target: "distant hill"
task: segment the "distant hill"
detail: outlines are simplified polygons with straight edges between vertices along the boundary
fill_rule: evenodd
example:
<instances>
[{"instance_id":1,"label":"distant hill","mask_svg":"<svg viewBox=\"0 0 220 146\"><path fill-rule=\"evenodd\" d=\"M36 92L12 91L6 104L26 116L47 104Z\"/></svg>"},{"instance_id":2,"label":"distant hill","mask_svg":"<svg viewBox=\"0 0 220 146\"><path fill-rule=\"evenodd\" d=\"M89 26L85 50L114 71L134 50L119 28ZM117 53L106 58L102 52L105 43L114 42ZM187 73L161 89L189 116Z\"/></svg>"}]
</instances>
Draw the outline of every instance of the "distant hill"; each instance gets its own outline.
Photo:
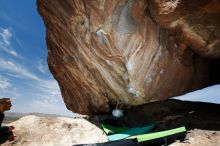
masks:
<instances>
[{"instance_id":1,"label":"distant hill","mask_svg":"<svg viewBox=\"0 0 220 146\"><path fill-rule=\"evenodd\" d=\"M3 123L7 123L5 124L13 122L25 116L30 115L34 115L40 117L66 117L74 118L74 115L71 117L72 116L68 116L53 114L37 113L33 112L35 113L25 113L9 112L5 112L5 118L3 122Z\"/></svg>"}]
</instances>

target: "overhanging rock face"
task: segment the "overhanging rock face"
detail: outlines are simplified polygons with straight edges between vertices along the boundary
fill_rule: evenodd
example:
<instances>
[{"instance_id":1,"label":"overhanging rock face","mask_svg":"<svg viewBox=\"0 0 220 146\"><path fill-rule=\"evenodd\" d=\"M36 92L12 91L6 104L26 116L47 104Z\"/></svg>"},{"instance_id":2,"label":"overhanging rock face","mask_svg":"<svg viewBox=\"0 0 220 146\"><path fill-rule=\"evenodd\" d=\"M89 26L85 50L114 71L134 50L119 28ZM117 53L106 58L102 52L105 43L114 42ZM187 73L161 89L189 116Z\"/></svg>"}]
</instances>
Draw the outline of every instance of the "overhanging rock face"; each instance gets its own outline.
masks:
<instances>
[{"instance_id":1,"label":"overhanging rock face","mask_svg":"<svg viewBox=\"0 0 220 146\"><path fill-rule=\"evenodd\" d=\"M68 109L74 112L85 114L97 114L105 112L109 110L111 105L119 105L123 106L138 105L154 101L161 100L204 86L208 80L208 62L194 53L194 51L203 56L216 57L220 56L219 45L219 22L216 18L219 14L219 7L214 6L217 5L208 6L215 2L219 6L218 1L187 1L192 5L187 5L180 0L169 2L175 4L172 8L168 8L167 2L160 0L151 1L143 0L38 0L38 9L45 23L47 35L46 38L48 50L48 62L50 70L59 84L64 101ZM206 26L205 18L211 24ZM202 14L202 21L198 18ZM191 11L187 13L188 6ZM209 9L213 7L216 9ZM192 9L196 6L195 10Z\"/></svg>"}]
</instances>

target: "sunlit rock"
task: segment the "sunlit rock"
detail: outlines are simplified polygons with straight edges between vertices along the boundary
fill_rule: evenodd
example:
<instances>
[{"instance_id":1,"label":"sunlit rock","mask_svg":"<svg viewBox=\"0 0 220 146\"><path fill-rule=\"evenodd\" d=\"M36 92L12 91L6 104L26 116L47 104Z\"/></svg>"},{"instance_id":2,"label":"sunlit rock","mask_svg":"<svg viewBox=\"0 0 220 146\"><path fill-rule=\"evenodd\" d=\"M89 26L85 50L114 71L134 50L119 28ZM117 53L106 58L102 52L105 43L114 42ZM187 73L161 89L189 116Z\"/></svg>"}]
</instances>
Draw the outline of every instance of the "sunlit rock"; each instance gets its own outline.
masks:
<instances>
[{"instance_id":1,"label":"sunlit rock","mask_svg":"<svg viewBox=\"0 0 220 146\"><path fill-rule=\"evenodd\" d=\"M13 131L15 136L16 136L14 141L12 142L7 142L2 145L5 146L15 146L13 145L20 146L69 146L77 144L85 144L107 142L107 137L101 129L100 129L95 125L84 119L74 119L63 117L40 117L32 115L29 116L25 116L20 119L9 124L9 125L13 125L15 128Z\"/></svg>"}]
</instances>

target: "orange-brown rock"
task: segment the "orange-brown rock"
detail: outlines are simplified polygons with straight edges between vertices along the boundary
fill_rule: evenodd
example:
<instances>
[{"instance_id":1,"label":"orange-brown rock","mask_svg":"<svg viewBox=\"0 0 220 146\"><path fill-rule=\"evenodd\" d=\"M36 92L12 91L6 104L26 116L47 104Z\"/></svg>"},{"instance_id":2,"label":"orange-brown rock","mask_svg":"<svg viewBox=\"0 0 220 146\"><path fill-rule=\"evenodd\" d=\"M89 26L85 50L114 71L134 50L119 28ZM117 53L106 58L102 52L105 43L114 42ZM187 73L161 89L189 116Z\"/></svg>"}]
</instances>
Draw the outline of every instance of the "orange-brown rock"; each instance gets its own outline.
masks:
<instances>
[{"instance_id":1,"label":"orange-brown rock","mask_svg":"<svg viewBox=\"0 0 220 146\"><path fill-rule=\"evenodd\" d=\"M177 31L176 36L179 36L178 40L180 44L181 43L187 44L189 46L196 52L203 56L209 57L216 58L220 56L220 1L218 0L150 0L149 5L149 9L152 17L155 22L162 26L166 28L175 28Z\"/></svg>"},{"instance_id":2,"label":"orange-brown rock","mask_svg":"<svg viewBox=\"0 0 220 146\"><path fill-rule=\"evenodd\" d=\"M109 110L111 105L133 106L164 99L204 86L208 80L208 61L195 54L194 51L204 56L213 57L217 57L220 55L219 46L219 14L219 4L217 0L201 1L197 0L189 1L174 0L170 1L174 6L167 9L165 0L69 0L38 0L38 9L44 21L46 28L46 37L48 52L48 62L50 70L59 84L64 101L68 109L74 112L85 114L97 114L105 112Z\"/></svg>"}]
</instances>

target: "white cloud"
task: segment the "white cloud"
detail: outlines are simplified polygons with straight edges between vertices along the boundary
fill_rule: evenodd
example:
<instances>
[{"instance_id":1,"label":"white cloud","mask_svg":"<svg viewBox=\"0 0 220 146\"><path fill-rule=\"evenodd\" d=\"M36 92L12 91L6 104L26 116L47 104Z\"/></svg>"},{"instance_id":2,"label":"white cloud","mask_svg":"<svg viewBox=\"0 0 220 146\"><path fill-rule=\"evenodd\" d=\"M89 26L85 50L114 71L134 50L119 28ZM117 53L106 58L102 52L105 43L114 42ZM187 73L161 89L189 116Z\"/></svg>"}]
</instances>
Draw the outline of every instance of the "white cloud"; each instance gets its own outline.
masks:
<instances>
[{"instance_id":1,"label":"white cloud","mask_svg":"<svg viewBox=\"0 0 220 146\"><path fill-rule=\"evenodd\" d=\"M8 72L8 74L15 77L24 79L29 80L27 83L33 90L34 96L38 99L46 103L57 103L62 101L62 97L61 96L59 87L57 83L54 79L48 79L46 80L41 78L37 76L26 68L26 67L19 64L17 64L11 61L5 60L2 58L0 58L0 70L7 72ZM2 78L2 88L10 85L8 81L9 80L4 79L4 80ZM3 80L4 81L4 85L3 82Z\"/></svg>"},{"instance_id":2,"label":"white cloud","mask_svg":"<svg viewBox=\"0 0 220 146\"><path fill-rule=\"evenodd\" d=\"M39 100L42 102L46 103L44 104L53 103L60 103L62 102L62 98L59 87L57 83L54 79L50 79L52 80L41 80L37 81L35 85L34 85L37 91L38 91L38 95L37 95Z\"/></svg>"},{"instance_id":3,"label":"white cloud","mask_svg":"<svg viewBox=\"0 0 220 146\"><path fill-rule=\"evenodd\" d=\"M173 98L175 99L187 101L191 101L204 102L220 104L220 84L216 85L215 85L205 88L191 92L188 93L180 96L174 97Z\"/></svg>"},{"instance_id":4,"label":"white cloud","mask_svg":"<svg viewBox=\"0 0 220 146\"><path fill-rule=\"evenodd\" d=\"M12 33L10 29L6 28L7 29L0 28L0 35L3 41L6 45L10 45L10 40L12 36Z\"/></svg>"},{"instance_id":5,"label":"white cloud","mask_svg":"<svg viewBox=\"0 0 220 146\"><path fill-rule=\"evenodd\" d=\"M0 58L0 70L6 71L10 73L15 74L15 76L23 78L28 78L36 80L40 80L36 75L32 73L23 66L22 66L19 64L17 64L11 61L5 60L2 58Z\"/></svg>"},{"instance_id":6,"label":"white cloud","mask_svg":"<svg viewBox=\"0 0 220 146\"><path fill-rule=\"evenodd\" d=\"M36 89L34 90L38 93L33 93L34 98L35 99L31 101L29 107L32 111L44 113L53 113L65 115L72 115L74 114L66 109L68 108L66 108L62 98L58 84L54 79L50 79L52 80L42 80L36 81L30 85Z\"/></svg>"},{"instance_id":7,"label":"white cloud","mask_svg":"<svg viewBox=\"0 0 220 146\"><path fill-rule=\"evenodd\" d=\"M48 69L47 64L45 62L44 63L42 59L39 59L37 68L38 68L39 71L45 74L47 73Z\"/></svg>"},{"instance_id":8,"label":"white cloud","mask_svg":"<svg viewBox=\"0 0 220 146\"><path fill-rule=\"evenodd\" d=\"M18 54L17 52L12 49L11 48L11 39L13 36L11 28L5 28L5 29L0 27L0 48L9 54L15 57L21 58Z\"/></svg>"},{"instance_id":9,"label":"white cloud","mask_svg":"<svg viewBox=\"0 0 220 146\"><path fill-rule=\"evenodd\" d=\"M8 88L12 86L9 80L9 79L6 78L0 75L0 91L2 92Z\"/></svg>"},{"instance_id":10,"label":"white cloud","mask_svg":"<svg viewBox=\"0 0 220 146\"><path fill-rule=\"evenodd\" d=\"M29 96L31 97L31 99L27 101L26 105L28 105L29 106L25 106L13 107L12 111L15 112L31 112L46 113L64 115L69 115L73 116L74 114L70 111L68 111L63 102L60 91L59 87L56 81L51 79L52 80L46 80L40 79L42 80L34 81L28 84L33 91Z\"/></svg>"},{"instance_id":11,"label":"white cloud","mask_svg":"<svg viewBox=\"0 0 220 146\"><path fill-rule=\"evenodd\" d=\"M20 96L20 95L16 87L14 87L10 80L7 78L1 75L0 76L0 97L9 97L15 99L19 96Z\"/></svg>"},{"instance_id":12,"label":"white cloud","mask_svg":"<svg viewBox=\"0 0 220 146\"><path fill-rule=\"evenodd\" d=\"M19 95L17 92L10 82L10 80L2 77L1 75L0 78L0 90L3 89L8 94L4 94L0 93L1 94L0 96L9 95L7 96L16 98L13 105L13 111L21 112L23 109L23 112L34 112L53 113L69 115L72 114L66 108L63 102L59 87L57 82L53 79L43 79L36 75L32 72L28 70L26 66L21 65L21 64L6 60L0 57L0 70L1 70L13 76L21 79L25 79L24 83L28 86L27 89L28 93L25 92L27 91L19 91ZM31 97L25 102L28 106L28 108L22 107L17 107L16 104L16 100L22 98L27 97ZM14 96L12 94L13 92Z\"/></svg>"}]
</instances>

